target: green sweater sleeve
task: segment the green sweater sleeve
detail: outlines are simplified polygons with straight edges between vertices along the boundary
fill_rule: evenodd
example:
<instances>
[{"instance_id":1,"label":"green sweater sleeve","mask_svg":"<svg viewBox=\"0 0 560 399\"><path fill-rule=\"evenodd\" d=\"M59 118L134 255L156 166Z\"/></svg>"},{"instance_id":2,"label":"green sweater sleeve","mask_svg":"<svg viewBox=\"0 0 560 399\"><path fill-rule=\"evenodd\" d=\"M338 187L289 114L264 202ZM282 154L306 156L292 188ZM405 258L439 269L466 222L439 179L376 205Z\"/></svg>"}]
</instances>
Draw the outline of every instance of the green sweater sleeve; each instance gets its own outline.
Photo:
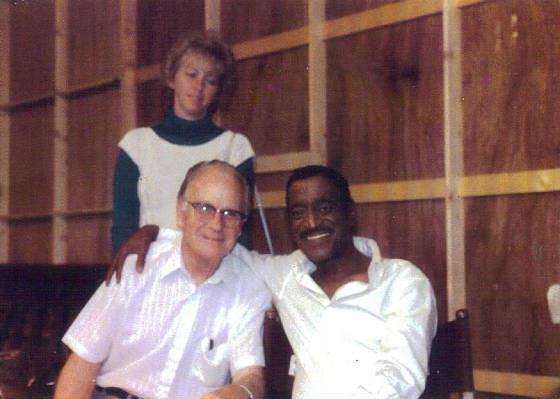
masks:
<instances>
[{"instance_id":1,"label":"green sweater sleeve","mask_svg":"<svg viewBox=\"0 0 560 399\"><path fill-rule=\"evenodd\" d=\"M113 214L111 232L112 255L114 256L120 247L139 227L140 203L137 188L140 174L137 166L122 148L119 152L116 162L113 183Z\"/></svg>"}]
</instances>

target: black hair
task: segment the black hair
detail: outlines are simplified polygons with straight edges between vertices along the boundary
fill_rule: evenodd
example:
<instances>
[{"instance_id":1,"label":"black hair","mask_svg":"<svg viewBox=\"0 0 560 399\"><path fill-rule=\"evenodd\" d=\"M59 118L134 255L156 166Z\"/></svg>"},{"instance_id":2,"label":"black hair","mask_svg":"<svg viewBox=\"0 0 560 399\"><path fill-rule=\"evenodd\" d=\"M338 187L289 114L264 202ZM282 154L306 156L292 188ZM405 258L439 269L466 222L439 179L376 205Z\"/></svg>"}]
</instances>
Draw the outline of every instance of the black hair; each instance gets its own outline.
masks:
<instances>
[{"instance_id":1,"label":"black hair","mask_svg":"<svg viewBox=\"0 0 560 399\"><path fill-rule=\"evenodd\" d=\"M352 199L348 183L345 177L335 169L321 165L309 165L294 170L289 179L286 186L286 198L285 196L286 203L289 207L288 191L292 184L297 181L316 176L321 176L331 181L336 190L340 203L345 210L347 210L354 204L354 200Z\"/></svg>"}]
</instances>

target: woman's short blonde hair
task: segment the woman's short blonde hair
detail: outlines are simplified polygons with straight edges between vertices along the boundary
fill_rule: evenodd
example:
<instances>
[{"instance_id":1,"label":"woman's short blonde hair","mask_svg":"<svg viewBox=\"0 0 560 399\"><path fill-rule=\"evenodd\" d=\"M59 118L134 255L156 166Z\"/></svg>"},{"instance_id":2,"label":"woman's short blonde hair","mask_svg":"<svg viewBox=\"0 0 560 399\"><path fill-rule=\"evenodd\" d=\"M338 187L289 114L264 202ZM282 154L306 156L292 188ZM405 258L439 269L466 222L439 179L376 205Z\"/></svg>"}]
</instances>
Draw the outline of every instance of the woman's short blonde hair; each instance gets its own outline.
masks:
<instances>
[{"instance_id":1,"label":"woman's short blonde hair","mask_svg":"<svg viewBox=\"0 0 560 399\"><path fill-rule=\"evenodd\" d=\"M174 80L175 76L181 65L183 57L189 53L198 54L211 59L215 61L220 71L218 90L215 101L209 108L208 112L214 112L220 99L232 89L234 77L234 68L235 60L232 52L228 45L220 38L216 32L210 30L203 32L192 32L181 37L177 40L168 52L163 66L162 75L163 84L167 85Z\"/></svg>"}]
</instances>

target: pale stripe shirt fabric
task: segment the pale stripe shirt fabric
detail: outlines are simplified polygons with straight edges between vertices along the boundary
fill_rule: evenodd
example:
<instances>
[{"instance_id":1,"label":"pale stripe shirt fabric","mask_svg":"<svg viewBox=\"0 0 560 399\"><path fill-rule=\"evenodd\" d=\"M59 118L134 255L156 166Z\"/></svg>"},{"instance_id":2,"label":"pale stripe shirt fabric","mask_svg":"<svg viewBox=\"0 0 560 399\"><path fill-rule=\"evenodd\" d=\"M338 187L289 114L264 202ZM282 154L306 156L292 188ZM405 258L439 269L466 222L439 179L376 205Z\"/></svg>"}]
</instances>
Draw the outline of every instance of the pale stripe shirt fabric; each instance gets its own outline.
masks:
<instances>
[{"instance_id":1,"label":"pale stripe shirt fabric","mask_svg":"<svg viewBox=\"0 0 560 399\"><path fill-rule=\"evenodd\" d=\"M148 399L181 398L197 398L204 392L215 389L229 382L231 374L245 367L264 365L262 342L262 321L270 303L270 294L260 279L234 255L228 255L218 270L203 284L197 287L185 269L180 252L180 234L175 234L171 239L160 238L150 248L144 273L137 273L134 268L136 256L129 256L126 260L121 283L102 284L64 336L63 342L85 360L102 364L97 380L98 385L106 387L119 387L131 393Z\"/></svg>"}]
</instances>

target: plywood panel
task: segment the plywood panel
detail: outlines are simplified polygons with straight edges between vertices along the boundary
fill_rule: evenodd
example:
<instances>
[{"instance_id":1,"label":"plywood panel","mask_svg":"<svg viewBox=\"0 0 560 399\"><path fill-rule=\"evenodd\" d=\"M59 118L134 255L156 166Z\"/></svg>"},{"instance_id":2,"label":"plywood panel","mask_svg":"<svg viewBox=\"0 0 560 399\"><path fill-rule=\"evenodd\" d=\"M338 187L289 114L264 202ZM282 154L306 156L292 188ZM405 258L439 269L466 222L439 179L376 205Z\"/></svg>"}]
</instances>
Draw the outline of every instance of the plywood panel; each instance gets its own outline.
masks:
<instances>
[{"instance_id":1,"label":"plywood panel","mask_svg":"<svg viewBox=\"0 0 560 399\"><path fill-rule=\"evenodd\" d=\"M178 37L185 32L203 30L205 18L204 9L204 0L166 0L162 1L146 0L138 0L137 55L138 66L142 66L157 63L162 61L167 51Z\"/></svg>"},{"instance_id":2,"label":"plywood panel","mask_svg":"<svg viewBox=\"0 0 560 399\"><path fill-rule=\"evenodd\" d=\"M74 263L109 263L111 259L110 238L111 215L106 216L85 216L68 218L66 227L68 236L67 255L67 261Z\"/></svg>"},{"instance_id":3,"label":"plywood panel","mask_svg":"<svg viewBox=\"0 0 560 399\"><path fill-rule=\"evenodd\" d=\"M383 257L405 259L411 262L421 269L431 281L437 299L438 317L441 322L447 320L446 258L445 237L445 206L443 200L396 202L358 205L358 235L374 238L378 244Z\"/></svg>"},{"instance_id":4,"label":"plywood panel","mask_svg":"<svg viewBox=\"0 0 560 399\"><path fill-rule=\"evenodd\" d=\"M467 303L470 310L472 325L474 360L476 368L538 375L560 376L560 335L557 327L551 322L546 301L546 292L549 285L560 281L560 247L558 243L560 227L560 193L547 193L466 199L466 210Z\"/></svg>"},{"instance_id":5,"label":"plywood panel","mask_svg":"<svg viewBox=\"0 0 560 399\"><path fill-rule=\"evenodd\" d=\"M400 2L397 0L347 0L343 1L337 0L326 0L326 19L334 19L381 6L392 3Z\"/></svg>"},{"instance_id":6,"label":"plywood panel","mask_svg":"<svg viewBox=\"0 0 560 399\"><path fill-rule=\"evenodd\" d=\"M68 76L58 83L64 86L59 88L64 91L71 90L75 87L82 87L118 78L120 74L120 44L118 39L120 31L120 3L112 0L80 0L78 1L68 1L68 32L63 32L62 40L66 40L67 55L67 72Z\"/></svg>"},{"instance_id":7,"label":"plywood panel","mask_svg":"<svg viewBox=\"0 0 560 399\"><path fill-rule=\"evenodd\" d=\"M71 99L68 106L68 127L67 146L68 168L67 172L68 180L68 193L67 204L69 210L110 207L112 203L112 179L115 159L117 152L117 144L121 134L120 130L120 102L119 91L117 87L109 87L101 90L89 92Z\"/></svg>"},{"instance_id":8,"label":"plywood panel","mask_svg":"<svg viewBox=\"0 0 560 399\"><path fill-rule=\"evenodd\" d=\"M263 192L268 191L280 191L284 192L286 184L292 172L282 172L280 173L271 173L261 174L257 175L256 182L258 186L259 191Z\"/></svg>"},{"instance_id":9,"label":"plywood panel","mask_svg":"<svg viewBox=\"0 0 560 399\"><path fill-rule=\"evenodd\" d=\"M53 95L54 86L54 0L45 0L43 1L26 1L10 2L10 39L9 43L4 44L10 48L10 86L9 103L17 103Z\"/></svg>"},{"instance_id":10,"label":"plywood panel","mask_svg":"<svg viewBox=\"0 0 560 399\"><path fill-rule=\"evenodd\" d=\"M443 155L442 38L441 16L433 16L333 40L327 43L327 117L328 163L341 171L354 183L442 177L444 173Z\"/></svg>"},{"instance_id":11,"label":"plywood panel","mask_svg":"<svg viewBox=\"0 0 560 399\"><path fill-rule=\"evenodd\" d=\"M16 263L50 263L52 254L51 242L52 238L52 224L49 218L36 219L17 221L13 221L9 223L9 257L8 262Z\"/></svg>"},{"instance_id":12,"label":"plywood panel","mask_svg":"<svg viewBox=\"0 0 560 399\"><path fill-rule=\"evenodd\" d=\"M238 84L230 102L220 109L221 126L247 134L258 156L309 150L308 82L307 59L306 46L295 49L241 61L237 65Z\"/></svg>"},{"instance_id":13,"label":"plywood panel","mask_svg":"<svg viewBox=\"0 0 560 399\"><path fill-rule=\"evenodd\" d=\"M9 45L10 41L10 4L7 2L0 2L0 47L2 50L0 53L0 105L5 105L9 103L10 91L10 77L11 73L9 69L10 67L11 50Z\"/></svg>"},{"instance_id":14,"label":"plywood panel","mask_svg":"<svg viewBox=\"0 0 560 399\"><path fill-rule=\"evenodd\" d=\"M279 208L275 209L266 209L265 214L274 251L275 254L286 254L290 253L296 249L288 233L288 227L285 209L283 208ZM264 253L269 253L265 235L261 220L254 209L252 220L251 220L253 243L253 248L259 252Z\"/></svg>"},{"instance_id":15,"label":"plywood panel","mask_svg":"<svg viewBox=\"0 0 560 399\"><path fill-rule=\"evenodd\" d=\"M560 167L560 109L553 105L560 101L560 23L560 3L549 1L502 0L471 7L463 10L464 54L464 130L465 174L493 173L539 169L556 168Z\"/></svg>"},{"instance_id":16,"label":"plywood panel","mask_svg":"<svg viewBox=\"0 0 560 399\"><path fill-rule=\"evenodd\" d=\"M160 80L156 80L143 83L137 86L137 107L138 113L137 118L138 122L138 126L151 126L159 124L163 119L168 111L172 107L173 101L173 92L171 89L165 88Z\"/></svg>"},{"instance_id":17,"label":"plywood panel","mask_svg":"<svg viewBox=\"0 0 560 399\"><path fill-rule=\"evenodd\" d=\"M261 38L265 36L283 32L299 28L307 24L307 2L303 0L221 0L221 11L222 17L221 24L223 36L232 44Z\"/></svg>"},{"instance_id":18,"label":"plywood panel","mask_svg":"<svg viewBox=\"0 0 560 399\"><path fill-rule=\"evenodd\" d=\"M53 103L48 101L31 106L15 110L10 114L11 121L10 136L10 150L9 157L10 161L9 184L9 210L10 214L44 214L52 211L53 191L53 160L54 130Z\"/></svg>"}]
</instances>

